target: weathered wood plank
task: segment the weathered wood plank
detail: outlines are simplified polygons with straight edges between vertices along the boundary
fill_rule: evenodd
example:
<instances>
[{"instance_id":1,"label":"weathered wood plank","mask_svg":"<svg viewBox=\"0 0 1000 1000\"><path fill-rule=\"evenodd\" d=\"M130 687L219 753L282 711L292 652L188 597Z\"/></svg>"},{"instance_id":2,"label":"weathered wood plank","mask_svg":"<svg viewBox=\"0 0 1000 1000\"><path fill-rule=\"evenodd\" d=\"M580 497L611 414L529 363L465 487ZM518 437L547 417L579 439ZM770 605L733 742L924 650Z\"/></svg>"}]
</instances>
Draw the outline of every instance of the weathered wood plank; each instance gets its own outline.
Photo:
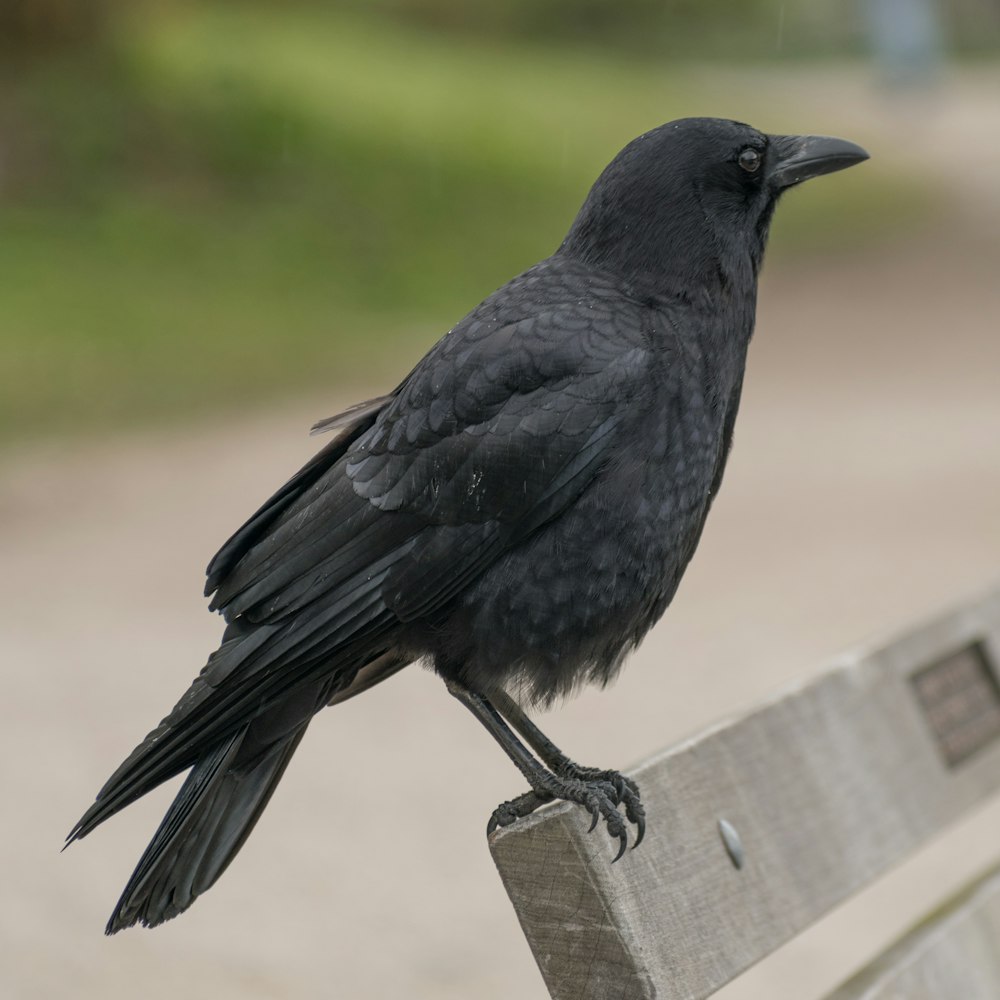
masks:
<instances>
[{"instance_id":1,"label":"weathered wood plank","mask_svg":"<svg viewBox=\"0 0 1000 1000\"><path fill-rule=\"evenodd\" d=\"M738 719L721 724L656 756L632 772L641 786L649 820L646 843L611 867L611 844L600 831L587 835L587 818L575 807L559 803L491 837L491 851L553 998L705 998L876 877L1000 785L1000 696L994 671L1000 660L1000 590L886 643L845 657ZM746 858L740 870L731 862L719 833L719 820L729 822L741 838Z\"/></svg>"},{"instance_id":2,"label":"weathered wood plank","mask_svg":"<svg viewBox=\"0 0 1000 1000\"><path fill-rule=\"evenodd\" d=\"M872 963L827 997L827 1000L961 1000L996 1000L1000 995L1000 869L999 865L977 880L924 920Z\"/></svg>"}]
</instances>

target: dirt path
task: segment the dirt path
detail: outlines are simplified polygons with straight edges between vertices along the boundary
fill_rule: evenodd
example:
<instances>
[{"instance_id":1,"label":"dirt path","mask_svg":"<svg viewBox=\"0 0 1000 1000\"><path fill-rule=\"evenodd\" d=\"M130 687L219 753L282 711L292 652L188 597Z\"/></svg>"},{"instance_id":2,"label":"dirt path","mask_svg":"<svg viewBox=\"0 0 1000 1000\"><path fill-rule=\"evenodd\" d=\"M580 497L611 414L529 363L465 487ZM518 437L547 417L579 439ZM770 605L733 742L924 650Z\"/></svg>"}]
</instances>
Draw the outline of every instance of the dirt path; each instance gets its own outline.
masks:
<instances>
[{"instance_id":1,"label":"dirt path","mask_svg":"<svg viewBox=\"0 0 1000 1000\"><path fill-rule=\"evenodd\" d=\"M315 998L542 998L545 992L492 867L482 834L489 810L521 787L509 764L431 676L415 669L317 721L257 831L222 882L181 919L157 931L101 938L102 923L172 793L163 789L60 858L59 841L111 769L176 699L221 631L198 595L204 562L235 522L315 448L303 429L345 401L337 398L211 428L194 438L164 433L85 447L58 447L11 458L0 470L0 635L7 687L0 729L0 762L7 819L3 841L6 904L0 912L0 968L4 995L22 998ZM675 604L611 692L585 694L544 721L554 739L589 764L624 765L719 716L739 709L855 640L910 620L1000 578L1000 333L1000 248L987 237L950 236L882 247L863 260L836 259L767 273L734 458L702 545ZM960 851L928 851L721 996L813 999L906 923L907 910L981 865L996 845L997 808L962 827Z\"/></svg>"}]
</instances>

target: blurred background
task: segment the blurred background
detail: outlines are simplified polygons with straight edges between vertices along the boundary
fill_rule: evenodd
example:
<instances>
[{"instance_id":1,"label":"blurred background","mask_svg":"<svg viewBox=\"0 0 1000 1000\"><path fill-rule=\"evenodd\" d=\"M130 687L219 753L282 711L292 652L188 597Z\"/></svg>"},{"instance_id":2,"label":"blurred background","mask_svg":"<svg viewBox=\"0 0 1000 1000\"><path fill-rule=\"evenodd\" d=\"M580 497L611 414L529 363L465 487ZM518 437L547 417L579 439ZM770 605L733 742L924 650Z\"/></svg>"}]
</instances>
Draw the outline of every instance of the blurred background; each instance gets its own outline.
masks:
<instances>
[{"instance_id":1,"label":"blurred background","mask_svg":"<svg viewBox=\"0 0 1000 1000\"><path fill-rule=\"evenodd\" d=\"M0 913L0 987L5 996L34 997L544 997L544 989L490 862L481 831L495 803L521 790L510 764L428 674L415 669L317 722L250 843L218 886L179 922L104 940L102 923L173 791L163 789L60 858L61 839L115 765L176 700L220 633L200 596L202 569L218 543L317 447L304 433L312 421L395 384L438 336L494 288L556 247L598 171L629 138L675 116L737 117L765 131L840 133L872 151L870 163L791 192L776 215L734 457L699 553L673 607L611 692L588 692L543 721L547 732L583 763L622 767L726 713L740 710L836 651L973 593L1000 578L1000 168L1000 7L992 0L512 0L474 5L456 0L211 0L1 0L0 5L0 566L0 648L8 693L0 708L0 769L9 813L3 840L6 905ZM875 893L847 906L722 996L816 998L903 927L912 908L975 869L997 842L995 809L960 829L961 850L926 851Z\"/></svg>"}]
</instances>

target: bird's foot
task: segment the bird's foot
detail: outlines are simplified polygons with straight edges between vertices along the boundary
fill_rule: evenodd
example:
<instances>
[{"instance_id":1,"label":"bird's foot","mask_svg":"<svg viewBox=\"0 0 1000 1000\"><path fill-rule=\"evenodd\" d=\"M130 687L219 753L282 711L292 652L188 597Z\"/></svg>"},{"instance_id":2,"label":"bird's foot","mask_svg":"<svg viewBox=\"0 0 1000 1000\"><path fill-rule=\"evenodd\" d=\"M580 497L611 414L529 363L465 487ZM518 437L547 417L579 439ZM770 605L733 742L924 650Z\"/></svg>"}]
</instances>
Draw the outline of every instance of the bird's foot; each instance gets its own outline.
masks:
<instances>
[{"instance_id":1,"label":"bird's foot","mask_svg":"<svg viewBox=\"0 0 1000 1000\"><path fill-rule=\"evenodd\" d=\"M561 799L581 805L590 813L592 820L589 832L593 831L602 818L611 837L619 842L619 849L612 863L623 855L628 845L627 825L617 807L624 803L629 820L637 826L638 832L634 846L641 840L644 830L644 815L635 783L616 772L582 768L572 765L581 776L548 773L539 776L538 787L513 800L504 803L495 810L488 825L487 832L491 833L499 827L507 826L529 814L542 805L555 799Z\"/></svg>"},{"instance_id":2,"label":"bird's foot","mask_svg":"<svg viewBox=\"0 0 1000 1000\"><path fill-rule=\"evenodd\" d=\"M600 769L578 765L567 759L557 769L556 773L561 777L591 783L598 783L610 786L613 791L612 800L616 806L624 806L626 816L629 822L636 826L636 837L632 847L637 847L643 839L645 830L645 811L641 801L639 789L634 781L617 771Z\"/></svg>"}]
</instances>

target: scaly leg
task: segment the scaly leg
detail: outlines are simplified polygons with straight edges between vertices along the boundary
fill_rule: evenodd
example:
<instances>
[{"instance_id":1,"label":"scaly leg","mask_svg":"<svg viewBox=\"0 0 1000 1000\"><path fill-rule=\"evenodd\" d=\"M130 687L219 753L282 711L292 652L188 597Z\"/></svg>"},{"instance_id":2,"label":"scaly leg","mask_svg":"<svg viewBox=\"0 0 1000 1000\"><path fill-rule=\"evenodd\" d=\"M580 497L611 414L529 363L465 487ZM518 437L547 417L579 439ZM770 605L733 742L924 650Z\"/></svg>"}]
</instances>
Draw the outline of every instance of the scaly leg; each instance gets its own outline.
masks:
<instances>
[{"instance_id":1,"label":"scaly leg","mask_svg":"<svg viewBox=\"0 0 1000 1000\"><path fill-rule=\"evenodd\" d=\"M445 682L451 694L469 709L493 736L531 785L532 791L500 806L493 812L487 832L511 823L551 799L562 799L583 805L592 815L591 832L602 817L610 835L619 841L619 850L614 860L618 860L627 848L628 840L626 823L617 809L616 790L612 782L553 773L546 769L521 742L489 700L451 679Z\"/></svg>"},{"instance_id":2,"label":"scaly leg","mask_svg":"<svg viewBox=\"0 0 1000 1000\"><path fill-rule=\"evenodd\" d=\"M634 781L617 771L600 769L578 765L570 759L536 726L516 702L506 694L501 692L493 698L497 711L516 729L544 763L556 774L562 777L590 782L600 782L610 785L614 791L613 798L616 804L624 805L628 820L637 827L637 835L632 847L637 847L644 837L645 825L645 814L638 787Z\"/></svg>"}]
</instances>

